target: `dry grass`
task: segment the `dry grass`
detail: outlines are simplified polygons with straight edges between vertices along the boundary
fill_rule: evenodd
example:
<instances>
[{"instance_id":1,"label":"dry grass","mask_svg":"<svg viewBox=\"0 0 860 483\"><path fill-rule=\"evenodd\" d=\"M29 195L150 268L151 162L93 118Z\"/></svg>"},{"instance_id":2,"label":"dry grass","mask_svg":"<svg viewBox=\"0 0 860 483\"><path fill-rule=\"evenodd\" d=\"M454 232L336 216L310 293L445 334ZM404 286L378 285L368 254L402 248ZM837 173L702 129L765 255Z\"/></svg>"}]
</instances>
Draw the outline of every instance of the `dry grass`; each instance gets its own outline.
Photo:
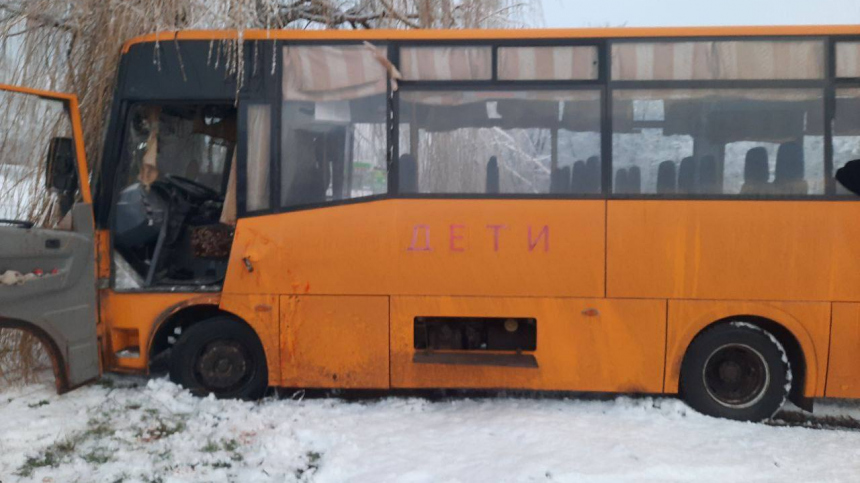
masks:
<instances>
[{"instance_id":1,"label":"dry grass","mask_svg":"<svg viewBox=\"0 0 860 483\"><path fill-rule=\"evenodd\" d=\"M41 382L54 376L51 371L51 362L41 343L37 338L22 330L0 329L0 388L11 385Z\"/></svg>"}]
</instances>

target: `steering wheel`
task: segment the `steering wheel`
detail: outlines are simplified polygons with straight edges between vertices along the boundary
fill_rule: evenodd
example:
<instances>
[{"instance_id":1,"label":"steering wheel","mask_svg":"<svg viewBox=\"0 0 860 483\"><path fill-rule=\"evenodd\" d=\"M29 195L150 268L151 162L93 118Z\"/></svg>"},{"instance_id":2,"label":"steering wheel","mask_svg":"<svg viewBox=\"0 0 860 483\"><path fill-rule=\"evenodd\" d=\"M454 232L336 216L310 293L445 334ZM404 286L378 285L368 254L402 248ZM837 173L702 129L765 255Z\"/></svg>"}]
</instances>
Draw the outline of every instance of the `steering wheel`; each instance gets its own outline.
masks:
<instances>
[{"instance_id":1,"label":"steering wheel","mask_svg":"<svg viewBox=\"0 0 860 483\"><path fill-rule=\"evenodd\" d=\"M18 226L25 229L30 229L35 225L33 222L29 221L18 220L6 219L0 219L0 225L9 225Z\"/></svg>"},{"instance_id":2,"label":"steering wheel","mask_svg":"<svg viewBox=\"0 0 860 483\"><path fill-rule=\"evenodd\" d=\"M167 174L164 179L167 183L194 198L209 200L221 200L222 198L221 194L215 190L200 183L184 177Z\"/></svg>"}]
</instances>

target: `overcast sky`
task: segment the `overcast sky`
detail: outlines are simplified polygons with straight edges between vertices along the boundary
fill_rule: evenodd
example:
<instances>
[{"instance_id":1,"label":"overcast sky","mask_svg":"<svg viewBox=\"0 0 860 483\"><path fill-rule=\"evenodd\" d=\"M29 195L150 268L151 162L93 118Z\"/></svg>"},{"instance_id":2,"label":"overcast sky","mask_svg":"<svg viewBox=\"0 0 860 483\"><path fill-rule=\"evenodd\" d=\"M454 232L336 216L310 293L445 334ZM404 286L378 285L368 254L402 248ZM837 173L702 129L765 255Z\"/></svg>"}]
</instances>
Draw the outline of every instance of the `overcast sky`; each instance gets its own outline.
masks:
<instances>
[{"instance_id":1,"label":"overcast sky","mask_svg":"<svg viewBox=\"0 0 860 483\"><path fill-rule=\"evenodd\" d=\"M854 24L860 24L860 0L542 0L546 27L665 26L775 25Z\"/></svg>"}]
</instances>

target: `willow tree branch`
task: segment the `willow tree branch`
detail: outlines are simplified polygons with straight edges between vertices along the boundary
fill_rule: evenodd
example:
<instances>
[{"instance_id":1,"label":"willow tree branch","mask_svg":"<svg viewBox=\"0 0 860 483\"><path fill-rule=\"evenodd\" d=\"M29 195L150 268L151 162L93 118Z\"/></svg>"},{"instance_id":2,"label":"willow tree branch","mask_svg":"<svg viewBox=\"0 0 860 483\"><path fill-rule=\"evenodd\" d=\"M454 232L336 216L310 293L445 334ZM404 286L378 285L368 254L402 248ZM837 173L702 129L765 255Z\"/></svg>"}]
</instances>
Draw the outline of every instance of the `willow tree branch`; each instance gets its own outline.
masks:
<instances>
[{"instance_id":1,"label":"willow tree branch","mask_svg":"<svg viewBox=\"0 0 860 483\"><path fill-rule=\"evenodd\" d=\"M278 11L278 17L283 26L298 21L307 21L332 26L348 24L354 27L359 26L370 29L374 28L374 24L387 18L392 18L412 28L419 28L418 24L409 19L418 17L400 13L388 2L381 0L382 10L367 11L364 5L358 4L348 9L344 10L326 0L296 0L280 7Z\"/></svg>"},{"instance_id":2,"label":"willow tree branch","mask_svg":"<svg viewBox=\"0 0 860 483\"><path fill-rule=\"evenodd\" d=\"M0 10L4 11L9 13L11 18L24 18L28 20L37 22L40 26L57 28L73 32L77 31L76 27L70 23L65 19L60 19L44 13L31 12L23 8L19 4L0 0Z\"/></svg>"}]
</instances>

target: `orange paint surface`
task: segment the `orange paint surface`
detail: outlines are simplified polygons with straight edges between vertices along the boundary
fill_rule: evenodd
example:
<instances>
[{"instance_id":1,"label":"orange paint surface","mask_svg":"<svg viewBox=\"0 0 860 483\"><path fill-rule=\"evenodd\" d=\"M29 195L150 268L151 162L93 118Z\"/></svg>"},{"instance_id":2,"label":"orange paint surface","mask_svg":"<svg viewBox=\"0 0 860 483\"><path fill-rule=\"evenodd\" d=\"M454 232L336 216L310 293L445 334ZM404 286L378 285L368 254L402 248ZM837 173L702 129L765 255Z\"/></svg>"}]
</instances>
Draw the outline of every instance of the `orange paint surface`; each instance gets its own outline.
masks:
<instances>
[{"instance_id":1,"label":"orange paint surface","mask_svg":"<svg viewBox=\"0 0 860 483\"><path fill-rule=\"evenodd\" d=\"M224 293L321 294L385 294L389 287L386 275L392 264L394 220L392 212L380 203L369 203L295 212L287 214L240 219L237 226L224 287ZM254 270L249 272L244 261L247 257Z\"/></svg>"},{"instance_id":2,"label":"orange paint surface","mask_svg":"<svg viewBox=\"0 0 860 483\"><path fill-rule=\"evenodd\" d=\"M681 37L790 36L854 35L860 34L860 26L854 25L836 26L748 26L726 27L612 28L552 29L518 29L514 30L496 29L461 29L453 30L431 29L393 30L376 29L368 30L303 30L295 29L273 30L244 30L241 34L245 40L266 40L270 39L289 40L439 40L553 39L584 38ZM239 37L238 30L188 30L177 32L173 31L152 33L129 40L123 45L123 52L127 52L133 45L146 42L177 40L190 40L235 39Z\"/></svg>"},{"instance_id":3,"label":"orange paint surface","mask_svg":"<svg viewBox=\"0 0 860 483\"><path fill-rule=\"evenodd\" d=\"M852 260L851 229L845 222L857 208L851 203L672 201L502 200L386 200L240 220L224 293L259 293L392 296L391 335L391 380L394 387L506 387L592 391L676 391L683 353L697 332L716 320L739 315L763 316L782 324L795 334L807 358L806 395L823 395L829 343L829 303L801 302L809 296L851 295ZM421 365L412 363L412 319L430 315L538 317L540 369ZM295 363L311 352L302 337L283 334L281 339L284 379L320 384L339 362L332 354ZM314 327L309 338L331 344L352 343L354 337ZM593 307L601 314L602 324L569 323ZM316 300L315 315L338 309L337 297ZM301 311L291 318L308 331ZM255 268L249 273L242 260L248 256ZM848 260L841 267L829 262L830 257ZM301 375L309 364L317 375ZM611 298L602 300L604 283ZM378 328L388 322L379 315Z\"/></svg>"},{"instance_id":4,"label":"orange paint surface","mask_svg":"<svg viewBox=\"0 0 860 483\"><path fill-rule=\"evenodd\" d=\"M65 101L69 101L76 98L76 95L50 91L30 88L28 87L5 84L0 83L0 90L32 95L44 98Z\"/></svg>"},{"instance_id":5,"label":"orange paint surface","mask_svg":"<svg viewBox=\"0 0 860 483\"><path fill-rule=\"evenodd\" d=\"M372 296L282 296L280 300L281 326L281 346L284 356L282 369L283 375L282 385L292 387L370 389L381 389L389 387L388 297Z\"/></svg>"},{"instance_id":6,"label":"orange paint surface","mask_svg":"<svg viewBox=\"0 0 860 483\"><path fill-rule=\"evenodd\" d=\"M195 303L218 304L219 294L169 293L118 293L104 289L100 293L100 316L104 332L110 336L103 338L102 356L106 359L105 367L109 370L128 372L147 372L149 363L148 356L151 341L158 324L177 309ZM137 331L141 358L117 358L114 353L120 348L115 345L121 341L127 344L129 331ZM116 336L112 335L116 331Z\"/></svg>"},{"instance_id":7,"label":"orange paint surface","mask_svg":"<svg viewBox=\"0 0 860 483\"><path fill-rule=\"evenodd\" d=\"M278 319L278 297L274 295L257 294L251 295L239 295L225 294L220 297L220 309L235 315L246 322L256 333L260 339L264 349L267 362L269 384L273 386L280 385L282 379L280 371L281 365L281 351L279 346L280 330Z\"/></svg>"},{"instance_id":8,"label":"orange paint surface","mask_svg":"<svg viewBox=\"0 0 860 483\"><path fill-rule=\"evenodd\" d=\"M711 301L669 300L669 321L666 345L667 351L665 389L665 393L677 393L681 366L686 349L697 333L714 322L729 317L748 315L764 317L782 325L790 331L798 341L806 359L806 382L803 394L808 397L823 397L826 376L830 325L830 304L826 303L730 301Z\"/></svg>"},{"instance_id":9,"label":"orange paint surface","mask_svg":"<svg viewBox=\"0 0 860 483\"><path fill-rule=\"evenodd\" d=\"M482 200L387 200L250 218L239 220L224 289L224 293L241 293L401 295L568 296L601 297L604 290L604 201ZM246 257L255 269L249 273L244 262Z\"/></svg>"},{"instance_id":10,"label":"orange paint surface","mask_svg":"<svg viewBox=\"0 0 860 483\"><path fill-rule=\"evenodd\" d=\"M109 278L111 273L111 256L110 231L108 230L102 229L96 231L96 246L97 278L102 279Z\"/></svg>"},{"instance_id":11,"label":"orange paint surface","mask_svg":"<svg viewBox=\"0 0 860 483\"><path fill-rule=\"evenodd\" d=\"M850 303L833 303L833 310L831 343L826 391L826 397L843 398L860 398L860 304Z\"/></svg>"},{"instance_id":12,"label":"orange paint surface","mask_svg":"<svg viewBox=\"0 0 860 483\"><path fill-rule=\"evenodd\" d=\"M79 108L78 100L76 96L68 96L68 104L75 143L77 167L78 169L78 179L81 196L84 203L92 204L92 198L89 183L89 168L87 163L82 124Z\"/></svg>"},{"instance_id":13,"label":"orange paint surface","mask_svg":"<svg viewBox=\"0 0 860 483\"><path fill-rule=\"evenodd\" d=\"M407 388L510 388L523 389L657 393L662 391L666 311L666 302L649 300L567 299L557 298L438 297L391 297L391 373L392 387ZM534 353L540 368L522 368L479 366L462 366L414 363L413 322L417 316L509 317L535 318L537 322L537 344Z\"/></svg>"},{"instance_id":14,"label":"orange paint surface","mask_svg":"<svg viewBox=\"0 0 860 483\"><path fill-rule=\"evenodd\" d=\"M250 322L265 344L273 386L379 388L391 387L510 388L583 391L676 392L684 352L697 333L718 319L747 315L768 318L788 328L798 340L807 360L805 396L824 396L830 335L830 303L787 299L813 295L851 296L852 228L842 220L854 217L854 203L792 202L517 200L387 200L240 219L220 307ZM537 369L478 366L452 366L413 363L413 321L416 316L535 317L538 321ZM152 321L193 294L109 294L105 303L110 327L138 329L143 340L150 338ZM846 369L831 376L828 394L848 394L858 378L850 364L856 321L853 304L834 313L834 326L841 330L830 363ZM603 234L607 232L608 260L604 256ZM123 361L121 369L135 369L134 362ZM847 260L839 266L827 260L841 257ZM242 260L247 257L255 270L249 272ZM611 298L601 296L605 282ZM811 236L813 228L828 236ZM604 261L609 275L604 283Z\"/></svg>"},{"instance_id":15,"label":"orange paint surface","mask_svg":"<svg viewBox=\"0 0 860 483\"><path fill-rule=\"evenodd\" d=\"M852 221L860 218L860 204L851 202L755 201L632 201L608 201L607 293L609 297L625 297L742 300L821 301L860 301L860 225Z\"/></svg>"}]
</instances>

